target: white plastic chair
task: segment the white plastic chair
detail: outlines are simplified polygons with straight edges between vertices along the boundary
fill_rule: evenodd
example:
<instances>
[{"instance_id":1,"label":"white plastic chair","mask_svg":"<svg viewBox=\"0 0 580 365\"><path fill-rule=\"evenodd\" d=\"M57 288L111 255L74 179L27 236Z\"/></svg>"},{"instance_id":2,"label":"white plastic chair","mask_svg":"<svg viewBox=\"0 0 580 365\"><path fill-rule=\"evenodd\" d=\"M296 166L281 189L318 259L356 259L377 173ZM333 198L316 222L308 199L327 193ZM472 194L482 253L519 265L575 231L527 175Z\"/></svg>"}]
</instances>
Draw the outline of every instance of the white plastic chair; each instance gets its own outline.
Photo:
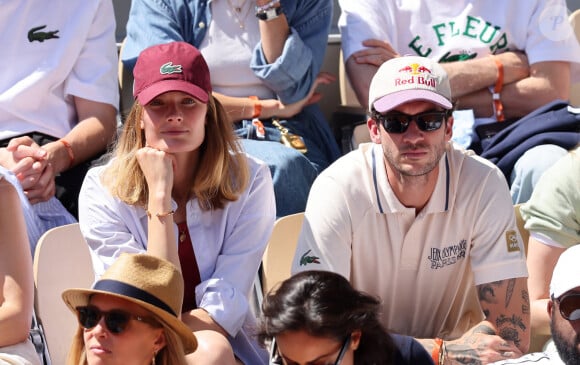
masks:
<instances>
[{"instance_id":1,"label":"white plastic chair","mask_svg":"<svg viewBox=\"0 0 580 365\"><path fill-rule=\"evenodd\" d=\"M54 228L44 233L39 240L35 250L33 270L36 290L35 307L37 318L43 327L52 364L65 364L67 355L74 335L78 327L78 323L75 317L61 299L61 293L67 288L89 288L94 280L94 273L88 246L83 237L77 223Z\"/></svg>"},{"instance_id":2,"label":"white plastic chair","mask_svg":"<svg viewBox=\"0 0 580 365\"><path fill-rule=\"evenodd\" d=\"M300 233L304 216L304 213L298 213L282 217L276 220L273 231L262 260L262 284L263 292L266 293L278 283L290 277L291 275L291 265L297 245L298 238Z\"/></svg>"}]
</instances>

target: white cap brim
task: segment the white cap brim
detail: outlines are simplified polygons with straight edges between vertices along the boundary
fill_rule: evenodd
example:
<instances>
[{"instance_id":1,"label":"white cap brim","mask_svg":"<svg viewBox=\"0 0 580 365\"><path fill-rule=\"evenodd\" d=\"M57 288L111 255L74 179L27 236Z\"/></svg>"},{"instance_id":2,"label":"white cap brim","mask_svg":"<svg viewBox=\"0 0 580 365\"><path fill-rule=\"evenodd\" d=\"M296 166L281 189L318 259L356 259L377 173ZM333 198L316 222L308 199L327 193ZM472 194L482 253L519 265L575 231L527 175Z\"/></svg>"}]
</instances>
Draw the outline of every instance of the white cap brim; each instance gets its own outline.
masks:
<instances>
[{"instance_id":1,"label":"white cap brim","mask_svg":"<svg viewBox=\"0 0 580 365\"><path fill-rule=\"evenodd\" d=\"M452 109L452 104L448 99L439 94L429 90L413 89L403 90L392 93L379 98L373 102L373 106L377 112L382 113L389 111L403 104L415 101L423 101L432 102L440 106L445 109Z\"/></svg>"}]
</instances>

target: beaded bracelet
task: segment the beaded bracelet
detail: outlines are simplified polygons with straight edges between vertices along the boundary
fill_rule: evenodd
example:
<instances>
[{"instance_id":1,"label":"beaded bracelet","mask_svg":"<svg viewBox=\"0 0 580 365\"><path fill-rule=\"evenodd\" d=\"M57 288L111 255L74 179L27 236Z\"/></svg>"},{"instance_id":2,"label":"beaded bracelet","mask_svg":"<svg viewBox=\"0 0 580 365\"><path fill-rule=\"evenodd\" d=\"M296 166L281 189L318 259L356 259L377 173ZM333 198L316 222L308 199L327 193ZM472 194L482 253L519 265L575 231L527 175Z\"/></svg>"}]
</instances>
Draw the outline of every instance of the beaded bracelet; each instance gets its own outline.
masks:
<instances>
[{"instance_id":1,"label":"beaded bracelet","mask_svg":"<svg viewBox=\"0 0 580 365\"><path fill-rule=\"evenodd\" d=\"M267 3L267 4L259 6L256 5L255 9L256 13L261 13L273 8L277 6L280 2L280 0L272 0Z\"/></svg>"}]
</instances>

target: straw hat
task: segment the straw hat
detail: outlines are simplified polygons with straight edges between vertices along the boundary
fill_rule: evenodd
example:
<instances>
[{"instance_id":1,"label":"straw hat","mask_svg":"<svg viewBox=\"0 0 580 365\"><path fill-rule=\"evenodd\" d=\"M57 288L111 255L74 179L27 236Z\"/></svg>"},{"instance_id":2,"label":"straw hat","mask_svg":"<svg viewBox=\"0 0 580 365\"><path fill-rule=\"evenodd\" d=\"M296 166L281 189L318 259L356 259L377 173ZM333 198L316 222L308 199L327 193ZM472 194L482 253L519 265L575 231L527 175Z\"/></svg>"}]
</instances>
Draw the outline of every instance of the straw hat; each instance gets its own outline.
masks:
<instances>
[{"instance_id":1,"label":"straw hat","mask_svg":"<svg viewBox=\"0 0 580 365\"><path fill-rule=\"evenodd\" d=\"M179 270L171 262L146 254L135 254L123 253L107 270L99 280L95 282L91 289L84 289L78 288L65 290L62 294L63 300L72 311L76 313L76 307L88 305L91 294L104 294L113 296L133 302L148 310L169 327L181 338L186 353L192 353L197 347L196 338L192 332L178 317L181 312L184 290L183 279Z\"/></svg>"}]
</instances>

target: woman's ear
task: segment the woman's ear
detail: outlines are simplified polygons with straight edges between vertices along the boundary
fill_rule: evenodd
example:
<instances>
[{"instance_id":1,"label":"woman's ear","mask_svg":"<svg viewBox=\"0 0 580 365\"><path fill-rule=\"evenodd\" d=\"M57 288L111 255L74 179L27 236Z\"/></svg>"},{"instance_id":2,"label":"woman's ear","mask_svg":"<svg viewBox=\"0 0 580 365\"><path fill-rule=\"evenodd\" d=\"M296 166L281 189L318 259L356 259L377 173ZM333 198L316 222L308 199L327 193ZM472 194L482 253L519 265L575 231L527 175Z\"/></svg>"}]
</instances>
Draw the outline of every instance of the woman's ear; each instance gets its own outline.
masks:
<instances>
[{"instance_id":1,"label":"woman's ear","mask_svg":"<svg viewBox=\"0 0 580 365\"><path fill-rule=\"evenodd\" d=\"M165 347L167 343L165 335L165 331L161 330L158 335L154 342L155 348L155 353L159 352L161 350Z\"/></svg>"},{"instance_id":2,"label":"woman's ear","mask_svg":"<svg viewBox=\"0 0 580 365\"><path fill-rule=\"evenodd\" d=\"M360 330L356 330L352 332L351 337L351 342L350 346L353 350L353 351L357 350L360 344L360 340L362 335L362 331Z\"/></svg>"}]
</instances>

